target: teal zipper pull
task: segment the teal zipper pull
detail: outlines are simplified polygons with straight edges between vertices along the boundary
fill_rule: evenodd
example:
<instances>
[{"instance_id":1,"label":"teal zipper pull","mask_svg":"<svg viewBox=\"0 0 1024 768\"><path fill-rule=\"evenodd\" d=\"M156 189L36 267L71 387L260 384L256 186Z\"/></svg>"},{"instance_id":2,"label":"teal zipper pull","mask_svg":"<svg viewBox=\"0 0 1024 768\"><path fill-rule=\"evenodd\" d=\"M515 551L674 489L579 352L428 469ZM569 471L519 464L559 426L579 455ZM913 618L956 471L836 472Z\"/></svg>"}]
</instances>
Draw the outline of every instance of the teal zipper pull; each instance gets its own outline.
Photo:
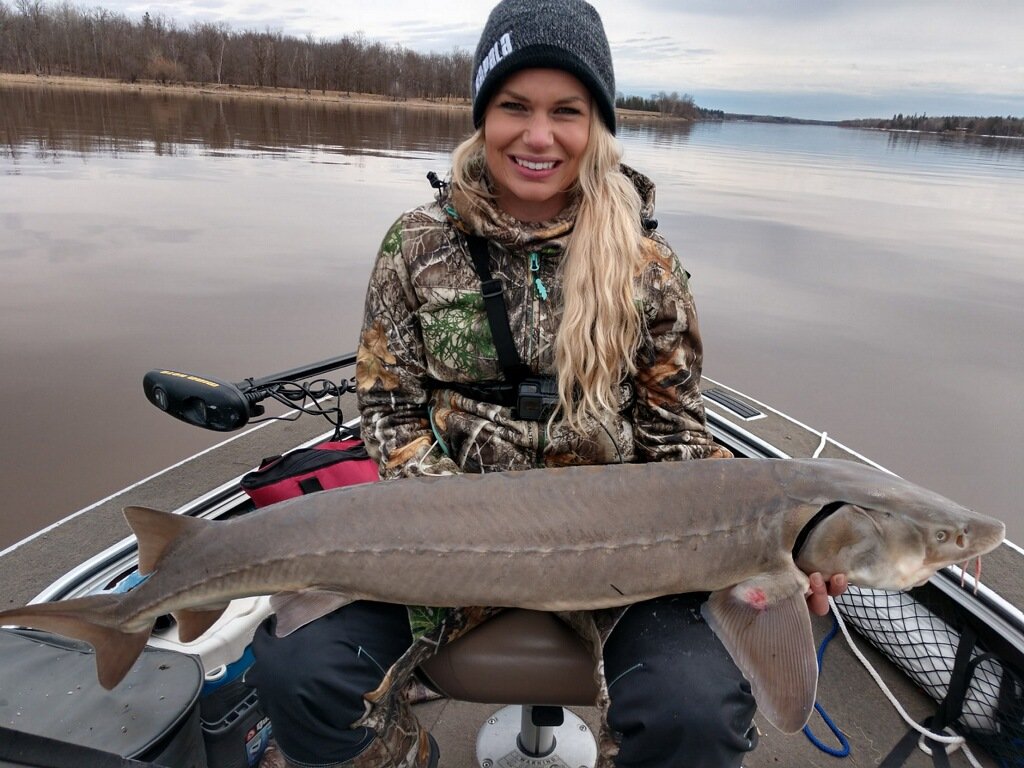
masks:
<instances>
[{"instance_id":1,"label":"teal zipper pull","mask_svg":"<svg viewBox=\"0 0 1024 768\"><path fill-rule=\"evenodd\" d=\"M533 275L534 285L539 297L542 301L546 301L548 297L547 289L538 275L540 267L539 257L538 253L534 252L530 254L530 270Z\"/></svg>"}]
</instances>

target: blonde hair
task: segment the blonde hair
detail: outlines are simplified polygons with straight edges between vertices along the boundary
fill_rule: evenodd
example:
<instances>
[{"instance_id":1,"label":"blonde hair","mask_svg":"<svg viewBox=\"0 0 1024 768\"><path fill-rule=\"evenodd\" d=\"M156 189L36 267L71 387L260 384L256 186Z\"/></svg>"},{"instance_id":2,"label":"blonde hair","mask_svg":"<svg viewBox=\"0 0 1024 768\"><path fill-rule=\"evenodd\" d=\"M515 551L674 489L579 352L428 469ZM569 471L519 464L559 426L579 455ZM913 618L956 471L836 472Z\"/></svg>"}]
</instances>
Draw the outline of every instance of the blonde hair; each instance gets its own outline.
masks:
<instances>
[{"instance_id":1,"label":"blonde hair","mask_svg":"<svg viewBox=\"0 0 1024 768\"><path fill-rule=\"evenodd\" d=\"M620 410L620 384L624 376L637 373L634 360L642 332L642 319L634 292L634 279L642 262L641 199L634 186L620 169L621 147L601 119L599 111L592 107L589 142L581 158L579 175L573 191L579 196L579 208L560 268L563 288L563 311L554 346L561 420L577 432L583 432L584 423L592 419L603 422L602 414ZM485 180L484 127L480 128L453 152L452 188L474 205L495 199Z\"/></svg>"}]
</instances>

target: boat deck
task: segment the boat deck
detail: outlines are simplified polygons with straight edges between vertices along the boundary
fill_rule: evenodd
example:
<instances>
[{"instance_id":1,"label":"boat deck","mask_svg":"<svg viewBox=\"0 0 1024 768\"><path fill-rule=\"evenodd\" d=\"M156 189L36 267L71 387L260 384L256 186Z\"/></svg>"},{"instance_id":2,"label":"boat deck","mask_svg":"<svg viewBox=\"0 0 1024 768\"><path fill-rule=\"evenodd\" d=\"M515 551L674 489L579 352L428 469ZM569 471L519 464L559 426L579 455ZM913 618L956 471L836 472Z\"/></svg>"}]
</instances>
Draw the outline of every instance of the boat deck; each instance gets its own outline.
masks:
<instances>
[{"instance_id":1,"label":"boat deck","mask_svg":"<svg viewBox=\"0 0 1024 768\"><path fill-rule=\"evenodd\" d=\"M317 419L307 418L292 422L277 422L241 435L231 441L121 492L0 554L0 605L7 607L25 603L92 553L100 552L131 534L119 510L129 503L171 510L227 483L252 468L261 457L283 452L322 433L324 424ZM778 766L876 766L908 730L839 635L828 647L819 686L819 701L851 743L851 755L841 761L817 749L802 735L784 736L761 719L757 720L762 734L759 747L745 761L746 768L766 768ZM474 750L477 730L497 707L441 699L416 706L418 716L439 742L442 752L442 767L475 766ZM935 712L935 704L894 666L860 639L858 644L910 714L917 721ZM1022 604L1020 572L1024 559L1017 550L1004 547L986 558L986 581L1019 608ZM811 455L817 446L817 436L782 420L759 427L763 436L775 445L784 445L791 456ZM810 724L818 736L828 744L835 742L816 714ZM930 757L917 750L905 764L914 768L933 765ZM819 638L827 632L831 620L815 619L815 632ZM576 710L577 714L596 728L594 709ZM829 442L821 455L850 457ZM953 767L970 765L961 751L950 756ZM998 765L976 748L974 753L984 766Z\"/></svg>"}]
</instances>

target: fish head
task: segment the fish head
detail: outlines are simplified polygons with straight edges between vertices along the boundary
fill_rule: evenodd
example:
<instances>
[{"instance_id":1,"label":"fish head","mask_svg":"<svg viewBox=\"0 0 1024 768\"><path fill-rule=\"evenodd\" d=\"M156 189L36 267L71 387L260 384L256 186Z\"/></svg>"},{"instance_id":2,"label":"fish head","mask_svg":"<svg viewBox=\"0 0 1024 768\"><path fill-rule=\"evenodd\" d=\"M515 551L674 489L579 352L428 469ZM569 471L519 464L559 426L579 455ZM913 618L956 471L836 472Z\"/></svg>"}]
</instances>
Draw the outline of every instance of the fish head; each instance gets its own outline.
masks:
<instances>
[{"instance_id":1,"label":"fish head","mask_svg":"<svg viewBox=\"0 0 1024 768\"><path fill-rule=\"evenodd\" d=\"M851 583L880 589L903 590L921 585L943 567L977 558L998 546L1005 538L1005 525L999 520L972 511L938 494L879 470L844 467L841 473L847 475L831 491L833 495L819 498L822 506L831 505L836 510L810 532L796 559L797 565L806 572L820 571L827 577L834 573L845 573Z\"/></svg>"}]
</instances>

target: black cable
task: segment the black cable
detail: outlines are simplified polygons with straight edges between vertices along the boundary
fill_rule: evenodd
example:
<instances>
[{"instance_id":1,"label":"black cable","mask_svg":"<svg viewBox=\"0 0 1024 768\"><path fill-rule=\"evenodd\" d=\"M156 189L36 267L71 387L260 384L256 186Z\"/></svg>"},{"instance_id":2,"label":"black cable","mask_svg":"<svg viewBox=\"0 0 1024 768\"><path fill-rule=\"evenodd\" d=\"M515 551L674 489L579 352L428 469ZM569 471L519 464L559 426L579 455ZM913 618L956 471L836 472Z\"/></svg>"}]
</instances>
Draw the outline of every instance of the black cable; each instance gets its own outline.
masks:
<instances>
[{"instance_id":1,"label":"black cable","mask_svg":"<svg viewBox=\"0 0 1024 768\"><path fill-rule=\"evenodd\" d=\"M291 415L271 416L249 422L255 424L271 421L295 421L303 414L323 417L334 426L336 435L341 427L344 418L340 403L341 395L352 390L352 384L347 380L338 384L326 378L319 378L301 384L288 380L262 381L259 387L243 392L246 396L251 398L253 403L270 398L296 412ZM323 407L319 401L335 396L337 404L332 407Z\"/></svg>"}]
</instances>

